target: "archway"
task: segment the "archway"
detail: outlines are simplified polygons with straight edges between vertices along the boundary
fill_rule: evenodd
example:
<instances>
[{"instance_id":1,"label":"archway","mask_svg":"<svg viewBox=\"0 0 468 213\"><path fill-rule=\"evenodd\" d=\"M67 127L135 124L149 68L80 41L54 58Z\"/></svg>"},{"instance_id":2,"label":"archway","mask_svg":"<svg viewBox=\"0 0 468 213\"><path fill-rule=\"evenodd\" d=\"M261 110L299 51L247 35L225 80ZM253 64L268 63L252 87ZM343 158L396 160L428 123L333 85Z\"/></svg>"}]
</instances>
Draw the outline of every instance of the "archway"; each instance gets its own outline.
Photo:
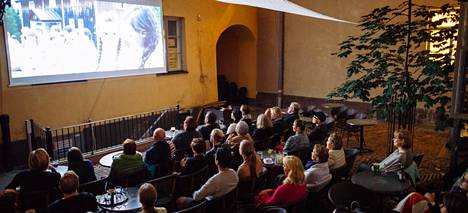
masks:
<instances>
[{"instance_id":1,"label":"archway","mask_svg":"<svg viewBox=\"0 0 468 213\"><path fill-rule=\"evenodd\" d=\"M254 34L246 27L242 25L233 25L223 31L218 39L216 49L217 64L218 84L218 99L239 102L237 101L244 102L242 96L249 98L255 98L256 94L256 78L257 61L256 40ZM247 87L247 94L241 94L246 91L241 90L239 95L234 95L233 83L237 84L237 88ZM230 82L230 86L225 83Z\"/></svg>"}]
</instances>

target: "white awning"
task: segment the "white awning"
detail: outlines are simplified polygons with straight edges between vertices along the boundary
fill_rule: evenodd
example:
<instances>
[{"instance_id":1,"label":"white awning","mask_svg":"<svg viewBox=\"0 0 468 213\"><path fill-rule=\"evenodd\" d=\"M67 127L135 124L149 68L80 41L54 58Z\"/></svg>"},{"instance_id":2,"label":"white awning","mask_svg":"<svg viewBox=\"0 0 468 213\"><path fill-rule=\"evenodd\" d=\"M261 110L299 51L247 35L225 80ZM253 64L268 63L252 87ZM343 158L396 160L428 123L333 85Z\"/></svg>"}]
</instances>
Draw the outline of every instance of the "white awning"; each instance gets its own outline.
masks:
<instances>
[{"instance_id":1,"label":"white awning","mask_svg":"<svg viewBox=\"0 0 468 213\"><path fill-rule=\"evenodd\" d=\"M334 21L353 24L357 24L356 23L338 19L333 17L327 16L295 4L286 0L216 0L220 2L251 6L256 7L273 10L283 12L300 15L315 18Z\"/></svg>"}]
</instances>

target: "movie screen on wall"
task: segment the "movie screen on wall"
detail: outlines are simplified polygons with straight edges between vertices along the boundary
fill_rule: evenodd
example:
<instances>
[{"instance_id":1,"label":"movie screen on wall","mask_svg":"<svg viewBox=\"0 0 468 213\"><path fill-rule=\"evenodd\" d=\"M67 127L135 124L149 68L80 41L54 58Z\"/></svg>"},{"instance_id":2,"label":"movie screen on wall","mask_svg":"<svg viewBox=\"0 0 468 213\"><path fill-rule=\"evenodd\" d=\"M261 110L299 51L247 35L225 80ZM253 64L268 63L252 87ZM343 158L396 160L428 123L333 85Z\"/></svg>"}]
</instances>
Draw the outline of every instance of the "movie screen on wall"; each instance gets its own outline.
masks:
<instances>
[{"instance_id":1,"label":"movie screen on wall","mask_svg":"<svg viewBox=\"0 0 468 213\"><path fill-rule=\"evenodd\" d=\"M90 79L136 75L160 73L166 72L165 48L163 34L161 0L136 0L118 1L108 0L104 1L88 0L17 0L12 2L12 7L6 9L4 20L4 28L6 40L10 85L27 85L84 80Z\"/></svg>"}]
</instances>

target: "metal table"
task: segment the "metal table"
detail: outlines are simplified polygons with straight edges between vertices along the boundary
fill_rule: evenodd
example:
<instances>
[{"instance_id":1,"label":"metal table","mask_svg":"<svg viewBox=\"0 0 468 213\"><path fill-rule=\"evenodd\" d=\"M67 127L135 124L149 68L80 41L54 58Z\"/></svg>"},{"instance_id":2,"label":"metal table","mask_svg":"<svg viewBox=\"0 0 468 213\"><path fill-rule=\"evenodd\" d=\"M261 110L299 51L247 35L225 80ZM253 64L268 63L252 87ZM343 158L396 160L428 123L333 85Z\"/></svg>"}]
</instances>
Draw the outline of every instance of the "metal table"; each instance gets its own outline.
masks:
<instances>
[{"instance_id":1,"label":"metal table","mask_svg":"<svg viewBox=\"0 0 468 213\"><path fill-rule=\"evenodd\" d=\"M112 163L114 158L117 157L123 153L123 151L115 151L117 152L113 152L108 154L104 156L99 160L99 164L102 166L107 167L111 167Z\"/></svg>"},{"instance_id":2,"label":"metal table","mask_svg":"<svg viewBox=\"0 0 468 213\"><path fill-rule=\"evenodd\" d=\"M123 188L123 191L127 193L128 200L125 202L119 205L112 206L108 206L100 205L100 209L101 208L106 211L111 212L134 212L140 210L142 206L141 205L139 201L138 194L138 188L136 187L126 187L128 188Z\"/></svg>"},{"instance_id":3,"label":"metal table","mask_svg":"<svg viewBox=\"0 0 468 213\"><path fill-rule=\"evenodd\" d=\"M359 140L360 145L359 148L361 155L363 151L370 152L372 152L373 151L369 149L365 149L363 146L364 142L364 127L367 126L372 126L377 124L378 123L376 120L370 119L350 119L345 122L349 125L359 127L360 131Z\"/></svg>"}]
</instances>

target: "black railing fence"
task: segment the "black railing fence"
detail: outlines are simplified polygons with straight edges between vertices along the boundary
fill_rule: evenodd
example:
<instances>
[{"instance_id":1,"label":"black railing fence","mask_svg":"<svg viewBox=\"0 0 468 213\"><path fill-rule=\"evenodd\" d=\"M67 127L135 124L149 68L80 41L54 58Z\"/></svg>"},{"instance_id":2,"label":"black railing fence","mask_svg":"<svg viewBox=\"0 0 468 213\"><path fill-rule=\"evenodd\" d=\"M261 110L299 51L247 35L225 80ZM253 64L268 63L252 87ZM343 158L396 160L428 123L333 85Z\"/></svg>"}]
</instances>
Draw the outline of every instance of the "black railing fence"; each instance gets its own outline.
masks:
<instances>
[{"instance_id":1,"label":"black railing fence","mask_svg":"<svg viewBox=\"0 0 468 213\"><path fill-rule=\"evenodd\" d=\"M46 127L32 120L25 121L28 142L30 151L41 147L46 149L53 160L61 160L65 158L69 148L74 146L80 148L83 153L91 153L118 145L128 138L136 140L143 139L151 136L153 131L159 127L163 128L167 130L172 127L181 128L182 118L179 113L179 106L176 107L144 113L120 117L97 121L90 121L85 123L69 126L57 128L52 128Z\"/></svg>"}]
</instances>

